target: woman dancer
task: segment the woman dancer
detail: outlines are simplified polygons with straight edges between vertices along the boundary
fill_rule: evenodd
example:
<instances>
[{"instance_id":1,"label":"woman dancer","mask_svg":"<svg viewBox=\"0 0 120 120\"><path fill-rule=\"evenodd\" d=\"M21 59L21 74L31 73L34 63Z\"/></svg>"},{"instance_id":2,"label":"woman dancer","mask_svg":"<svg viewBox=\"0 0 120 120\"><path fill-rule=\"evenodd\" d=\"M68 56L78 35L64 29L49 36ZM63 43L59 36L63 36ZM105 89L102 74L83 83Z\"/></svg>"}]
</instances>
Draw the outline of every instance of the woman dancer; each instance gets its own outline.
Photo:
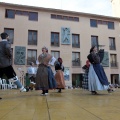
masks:
<instances>
[{"instance_id":1,"label":"woman dancer","mask_svg":"<svg viewBox=\"0 0 120 120\"><path fill-rule=\"evenodd\" d=\"M62 62L62 58L58 58L58 59L55 63L55 68L56 74L55 75L55 79L57 83L57 88L59 93L61 93L61 89L64 89L65 87L65 83L63 74L64 68L64 66L62 64L63 60Z\"/></svg>"},{"instance_id":2,"label":"woman dancer","mask_svg":"<svg viewBox=\"0 0 120 120\"><path fill-rule=\"evenodd\" d=\"M97 92L95 91L100 90L108 90L108 92L114 91L113 90L111 86L110 86L106 75L102 66L100 63L101 63L100 55L101 54L97 53L97 48L98 47L94 46L90 49L90 53L87 57L89 60L91 64L90 65L88 75L88 82L89 92L90 90L92 94L97 94ZM102 55L101 57L103 57Z\"/></svg>"},{"instance_id":3,"label":"woman dancer","mask_svg":"<svg viewBox=\"0 0 120 120\"><path fill-rule=\"evenodd\" d=\"M53 73L48 63L49 63L49 62L52 58L52 56L46 52L49 50L45 47L43 47L42 50L42 54L39 55L38 60L40 64L39 63L38 68L36 76L36 90L40 90L40 89L42 90L42 94L40 95L47 95L48 93L48 89L55 89L56 87L56 83L54 78Z\"/></svg>"}]
</instances>

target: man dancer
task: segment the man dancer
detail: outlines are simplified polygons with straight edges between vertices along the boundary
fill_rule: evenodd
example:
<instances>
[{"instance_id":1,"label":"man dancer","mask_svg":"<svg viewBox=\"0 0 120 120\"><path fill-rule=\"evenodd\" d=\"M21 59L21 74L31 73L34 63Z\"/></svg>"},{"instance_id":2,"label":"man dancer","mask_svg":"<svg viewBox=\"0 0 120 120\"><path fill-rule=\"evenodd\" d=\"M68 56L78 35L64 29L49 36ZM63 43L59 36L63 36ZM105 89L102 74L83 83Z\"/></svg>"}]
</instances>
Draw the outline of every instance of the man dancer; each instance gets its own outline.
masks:
<instances>
[{"instance_id":1,"label":"man dancer","mask_svg":"<svg viewBox=\"0 0 120 120\"><path fill-rule=\"evenodd\" d=\"M12 54L11 45L9 41L9 37L7 33L1 33L1 37L2 41L0 41L0 77L1 79L4 73L7 77L9 81L10 80L11 81L15 83L13 84L16 84L19 89L20 87L20 92L26 92L26 90L22 85L18 79L18 78L12 66ZM2 99L1 97L0 99Z\"/></svg>"}]
</instances>

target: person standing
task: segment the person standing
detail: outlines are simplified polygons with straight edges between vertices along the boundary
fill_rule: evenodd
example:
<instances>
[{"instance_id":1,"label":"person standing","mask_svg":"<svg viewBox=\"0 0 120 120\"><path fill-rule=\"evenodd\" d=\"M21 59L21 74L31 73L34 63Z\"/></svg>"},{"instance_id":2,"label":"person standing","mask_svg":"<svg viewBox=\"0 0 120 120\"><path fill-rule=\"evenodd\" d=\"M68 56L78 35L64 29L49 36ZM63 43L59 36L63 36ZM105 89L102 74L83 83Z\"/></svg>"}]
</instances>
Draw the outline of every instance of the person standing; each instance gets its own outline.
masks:
<instances>
[{"instance_id":1,"label":"person standing","mask_svg":"<svg viewBox=\"0 0 120 120\"><path fill-rule=\"evenodd\" d=\"M55 68L56 74L55 75L55 79L57 83L57 88L59 93L61 93L61 90L64 89L65 89L65 83L63 74L64 70L64 66L61 64L63 63L62 58L58 58L58 59L55 63Z\"/></svg>"},{"instance_id":2,"label":"person standing","mask_svg":"<svg viewBox=\"0 0 120 120\"><path fill-rule=\"evenodd\" d=\"M48 53L48 49L45 47L43 47L42 50L42 54L39 55L38 59L39 63L36 76L36 80L34 81L36 81L36 85L35 86L36 90L42 90L41 96L42 95L46 95L48 94L48 90L51 89L55 89L56 87L56 83L54 78L53 73L49 65L49 61L53 58L51 57L53 56Z\"/></svg>"},{"instance_id":3,"label":"person standing","mask_svg":"<svg viewBox=\"0 0 120 120\"><path fill-rule=\"evenodd\" d=\"M112 92L113 90L113 89L109 83L107 77L101 64L100 64L102 60L104 52L105 51L99 52L97 52L97 48L98 47L94 46L90 49L90 53L87 57L89 60L91 64L90 65L88 75L88 87L90 92L91 90L91 93L95 95L98 94L97 91L98 90L108 90L108 92Z\"/></svg>"},{"instance_id":4,"label":"person standing","mask_svg":"<svg viewBox=\"0 0 120 120\"><path fill-rule=\"evenodd\" d=\"M35 86L35 83L36 71L37 68L34 67L34 63L32 62L30 62L30 68L29 66L27 70L29 81L30 79L30 83L27 87L28 92L30 88L31 92ZM29 89L28 90L28 88L29 88Z\"/></svg>"},{"instance_id":5,"label":"person standing","mask_svg":"<svg viewBox=\"0 0 120 120\"><path fill-rule=\"evenodd\" d=\"M20 92L26 92L26 90L21 83L18 78L12 66L12 54L11 45L9 41L9 35L6 33L1 33L1 38L2 40L0 42L0 78L2 78L4 74L7 76L8 80L13 82L13 83L17 85L17 86L20 90Z\"/></svg>"}]
</instances>

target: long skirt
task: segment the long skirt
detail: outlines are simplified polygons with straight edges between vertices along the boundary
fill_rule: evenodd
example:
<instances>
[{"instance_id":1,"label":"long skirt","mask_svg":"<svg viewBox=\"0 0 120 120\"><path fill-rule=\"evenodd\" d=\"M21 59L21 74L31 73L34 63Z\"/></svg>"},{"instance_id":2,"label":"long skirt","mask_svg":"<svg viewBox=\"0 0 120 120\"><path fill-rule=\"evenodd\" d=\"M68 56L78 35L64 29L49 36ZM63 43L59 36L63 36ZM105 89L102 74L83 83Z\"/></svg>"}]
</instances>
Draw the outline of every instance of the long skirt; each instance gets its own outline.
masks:
<instances>
[{"instance_id":1,"label":"long skirt","mask_svg":"<svg viewBox=\"0 0 120 120\"><path fill-rule=\"evenodd\" d=\"M107 77L101 64L93 64L94 71L95 71L102 85L109 85L109 83Z\"/></svg>"},{"instance_id":2,"label":"long skirt","mask_svg":"<svg viewBox=\"0 0 120 120\"><path fill-rule=\"evenodd\" d=\"M93 67L93 64L91 64L89 68L88 79L88 85L89 91L93 91L102 90L107 90L109 86L108 85L104 85L100 82L99 78L96 73Z\"/></svg>"},{"instance_id":3,"label":"long skirt","mask_svg":"<svg viewBox=\"0 0 120 120\"><path fill-rule=\"evenodd\" d=\"M48 70L47 66L43 65L45 64L40 64L38 68L36 76L36 81L35 79L36 85L35 86L36 90L40 90L40 89L44 90L48 90L49 89L48 78Z\"/></svg>"},{"instance_id":4,"label":"long skirt","mask_svg":"<svg viewBox=\"0 0 120 120\"><path fill-rule=\"evenodd\" d=\"M65 87L65 83L63 73L61 70L57 70L56 74L55 75L55 79L57 83L57 88L59 88L64 89Z\"/></svg>"},{"instance_id":5,"label":"long skirt","mask_svg":"<svg viewBox=\"0 0 120 120\"><path fill-rule=\"evenodd\" d=\"M46 67L48 68L48 79L49 89L55 89L57 86L56 82L53 71L52 70L50 66Z\"/></svg>"}]
</instances>

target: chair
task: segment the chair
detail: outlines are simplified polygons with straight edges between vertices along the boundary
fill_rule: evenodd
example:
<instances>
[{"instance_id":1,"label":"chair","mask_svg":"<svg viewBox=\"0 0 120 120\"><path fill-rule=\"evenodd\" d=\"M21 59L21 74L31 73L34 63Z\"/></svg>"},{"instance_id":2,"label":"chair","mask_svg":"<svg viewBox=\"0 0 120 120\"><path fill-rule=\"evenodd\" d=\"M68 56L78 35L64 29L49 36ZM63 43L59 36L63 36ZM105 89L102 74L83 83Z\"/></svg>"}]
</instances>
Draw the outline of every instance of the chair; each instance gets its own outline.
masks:
<instances>
[{"instance_id":1,"label":"chair","mask_svg":"<svg viewBox=\"0 0 120 120\"><path fill-rule=\"evenodd\" d=\"M17 88L17 84L16 86L13 82L9 81L9 88L14 89L12 88Z\"/></svg>"},{"instance_id":2,"label":"chair","mask_svg":"<svg viewBox=\"0 0 120 120\"><path fill-rule=\"evenodd\" d=\"M0 77L1 81L0 79L1 83L1 88L4 89L8 89L10 87L9 84L8 85L5 79L1 79Z\"/></svg>"},{"instance_id":3,"label":"chair","mask_svg":"<svg viewBox=\"0 0 120 120\"><path fill-rule=\"evenodd\" d=\"M1 77L0 80L0 87L1 89L2 82Z\"/></svg>"}]
</instances>

